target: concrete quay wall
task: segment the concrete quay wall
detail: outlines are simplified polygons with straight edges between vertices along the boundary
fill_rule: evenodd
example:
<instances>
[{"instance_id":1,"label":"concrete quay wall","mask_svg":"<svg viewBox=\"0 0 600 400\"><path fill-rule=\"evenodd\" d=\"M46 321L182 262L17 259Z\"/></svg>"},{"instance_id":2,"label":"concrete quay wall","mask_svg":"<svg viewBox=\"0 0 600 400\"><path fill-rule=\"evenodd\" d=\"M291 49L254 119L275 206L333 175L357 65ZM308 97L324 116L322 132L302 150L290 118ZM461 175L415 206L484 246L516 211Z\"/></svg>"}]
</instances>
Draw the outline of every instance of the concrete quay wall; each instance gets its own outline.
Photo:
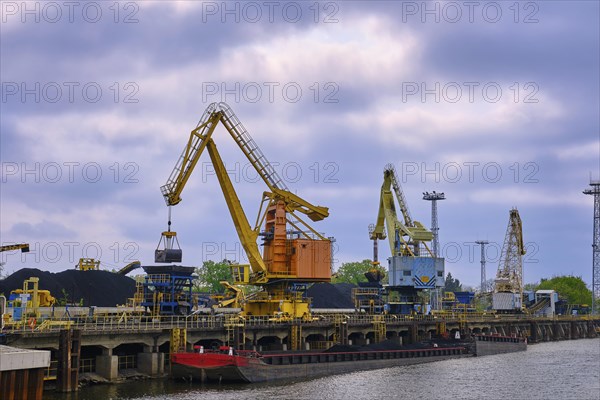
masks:
<instances>
[{"instance_id":1,"label":"concrete quay wall","mask_svg":"<svg viewBox=\"0 0 600 400\"><path fill-rule=\"evenodd\" d=\"M254 349L260 351L298 349L322 349L336 342L362 345L388 339L407 344L429 339L441 333L453 338L458 334L463 338L475 334L494 334L509 336L527 337L529 343L597 337L600 326L600 316L593 318L531 318L503 316L498 318L461 318L452 320L427 316L415 319L361 315L357 316L348 315L331 317L308 323L301 322L243 321L233 324L217 319L182 319L142 326L129 325L111 326L107 329L91 325L70 326L81 331L81 360L86 362L85 372L93 372L110 381L118 380L125 370L133 370L149 376L161 376L168 372L168 358L172 328L182 328L186 330L187 349L191 350L195 346L213 347L229 343L237 348ZM19 348L51 350L54 360L59 346L59 331L33 331L26 329L7 333L8 344Z\"/></svg>"}]
</instances>

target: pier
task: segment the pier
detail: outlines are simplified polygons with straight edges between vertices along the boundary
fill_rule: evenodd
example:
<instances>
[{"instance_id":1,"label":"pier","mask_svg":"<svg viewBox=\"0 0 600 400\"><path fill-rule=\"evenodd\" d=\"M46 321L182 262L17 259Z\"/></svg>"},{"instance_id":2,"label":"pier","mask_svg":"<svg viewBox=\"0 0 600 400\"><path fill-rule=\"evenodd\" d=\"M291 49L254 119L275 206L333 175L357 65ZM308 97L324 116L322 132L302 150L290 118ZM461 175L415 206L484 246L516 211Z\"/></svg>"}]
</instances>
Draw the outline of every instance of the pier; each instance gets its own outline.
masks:
<instances>
[{"instance_id":1,"label":"pier","mask_svg":"<svg viewBox=\"0 0 600 400\"><path fill-rule=\"evenodd\" d=\"M42 400L44 372L50 366L50 351L21 349L7 346L0 346L0 399L9 400Z\"/></svg>"},{"instance_id":2,"label":"pier","mask_svg":"<svg viewBox=\"0 0 600 400\"><path fill-rule=\"evenodd\" d=\"M79 375L93 374L107 381L116 381L128 374L136 373L148 376L161 376L167 372L173 332L184 332L185 346L189 351L195 346L203 346L207 349L226 344L239 349L263 351L310 350L325 349L336 343L362 345L388 340L395 340L406 345L442 335L452 338L459 336L463 338L473 335L497 335L527 338L529 343L598 337L600 329L600 316L568 316L538 317L481 313L438 315L374 315L349 313L315 315L314 321L293 320L281 321L265 317L241 318L236 315L172 317L151 318L138 316L84 318L66 321L56 320L33 329L26 325L5 330L7 345L24 349L50 350L51 365L46 371L45 380L55 380L61 368L61 331L79 332L72 335L77 338L77 361Z\"/></svg>"}]
</instances>

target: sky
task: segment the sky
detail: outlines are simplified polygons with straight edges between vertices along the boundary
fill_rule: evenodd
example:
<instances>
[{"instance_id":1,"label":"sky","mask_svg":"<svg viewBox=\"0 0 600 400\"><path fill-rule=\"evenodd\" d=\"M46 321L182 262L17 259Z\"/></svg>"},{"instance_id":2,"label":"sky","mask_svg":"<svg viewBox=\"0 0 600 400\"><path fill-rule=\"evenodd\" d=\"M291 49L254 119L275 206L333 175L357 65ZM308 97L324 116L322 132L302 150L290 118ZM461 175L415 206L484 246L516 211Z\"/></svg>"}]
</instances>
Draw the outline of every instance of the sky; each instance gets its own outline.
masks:
<instances>
[{"instance_id":1,"label":"sky","mask_svg":"<svg viewBox=\"0 0 600 400\"><path fill-rule=\"evenodd\" d=\"M119 268L134 260L150 265L162 231L167 229L168 212L160 191L206 107L213 102L227 102L291 190L313 204L329 207L330 217L312 226L327 236L334 237L334 267L373 257L367 226L376 221L384 165L394 163L413 218L431 226L431 204L422 199L424 191L444 192L447 199L438 203L440 244L447 271L468 286L477 287L480 281L480 251L475 240L487 240L487 278L494 278L511 208L519 209L527 252L523 261L525 283L562 274L580 276L591 286L593 198L582 193L592 179L600 179L600 5L594 1L430 1L324 1L270 2L154 1L38 2L2 1L0 13L0 155L1 159L0 240L4 244L30 242L31 253L5 252L0 255L7 274L28 266L56 272L74 267L80 257L100 258L102 269ZM172 209L172 228L177 231L185 265L199 266L205 260L246 260L207 153L203 155L181 196L183 201ZM213 136L250 221L254 220L265 187L226 131L219 126ZM381 242L379 258L390 257L388 242Z\"/></svg>"}]
</instances>

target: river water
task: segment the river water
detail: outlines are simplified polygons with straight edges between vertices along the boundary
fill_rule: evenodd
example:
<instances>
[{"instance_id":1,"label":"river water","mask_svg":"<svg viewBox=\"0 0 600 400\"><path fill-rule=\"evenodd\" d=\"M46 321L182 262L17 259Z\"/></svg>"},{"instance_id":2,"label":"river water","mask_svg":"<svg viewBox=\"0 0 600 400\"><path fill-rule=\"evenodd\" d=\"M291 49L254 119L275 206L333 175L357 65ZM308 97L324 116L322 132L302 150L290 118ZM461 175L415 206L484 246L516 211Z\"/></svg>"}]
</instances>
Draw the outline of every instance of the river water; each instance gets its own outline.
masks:
<instances>
[{"instance_id":1,"label":"river water","mask_svg":"<svg viewBox=\"0 0 600 400\"><path fill-rule=\"evenodd\" d=\"M560 400L600 400L600 338L545 343L530 345L526 352L448 360L412 366L406 366L352 373L304 381L273 384L204 385L173 382L168 380L149 380L110 385L100 385L88 387L75 394L63 395L46 392L43 399L62 400L115 400L120 399L143 400L190 400L195 399L210 400L271 399L461 399Z\"/></svg>"}]
</instances>

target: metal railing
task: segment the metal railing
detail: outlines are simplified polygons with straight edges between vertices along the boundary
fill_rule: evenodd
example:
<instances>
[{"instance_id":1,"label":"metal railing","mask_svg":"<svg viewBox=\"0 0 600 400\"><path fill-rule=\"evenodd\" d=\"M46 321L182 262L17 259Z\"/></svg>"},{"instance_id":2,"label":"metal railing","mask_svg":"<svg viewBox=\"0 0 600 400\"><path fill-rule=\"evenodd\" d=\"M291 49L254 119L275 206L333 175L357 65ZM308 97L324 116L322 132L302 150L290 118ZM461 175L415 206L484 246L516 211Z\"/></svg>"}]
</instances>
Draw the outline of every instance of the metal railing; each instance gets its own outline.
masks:
<instances>
[{"instance_id":1,"label":"metal railing","mask_svg":"<svg viewBox=\"0 0 600 400\"><path fill-rule=\"evenodd\" d=\"M2 333L45 334L66 329L77 329L89 332L142 332L161 331L175 328L200 329L224 329L226 317L231 315L160 316L156 317L135 315L115 315L109 316L65 318L39 318L33 328L27 321L8 322L5 326ZM380 315L386 324L393 324L413 322L480 323L511 320L524 321L547 321L551 322L564 321L576 321L599 320L599 318L586 315L559 315L550 317L521 314L500 314L480 312L445 312L428 315ZM365 313L348 313L339 314L313 314L312 320L293 319L283 316L239 316L240 322L248 326L277 326L293 324L311 325L316 326L320 324L334 324L336 317L342 316L347 324L372 324L373 315Z\"/></svg>"},{"instance_id":2,"label":"metal railing","mask_svg":"<svg viewBox=\"0 0 600 400\"><path fill-rule=\"evenodd\" d=\"M323 350L328 349L337 343L330 341L310 341L312 342L308 342L311 350Z\"/></svg>"},{"instance_id":3,"label":"metal railing","mask_svg":"<svg viewBox=\"0 0 600 400\"><path fill-rule=\"evenodd\" d=\"M79 371L81 373L92 373L96 371L96 359L94 358L86 358L80 360Z\"/></svg>"},{"instance_id":4,"label":"metal railing","mask_svg":"<svg viewBox=\"0 0 600 400\"><path fill-rule=\"evenodd\" d=\"M44 372L44 379L45 381L50 380L56 380L57 378L58 361L56 360L52 360L49 365Z\"/></svg>"},{"instance_id":5,"label":"metal railing","mask_svg":"<svg viewBox=\"0 0 600 400\"><path fill-rule=\"evenodd\" d=\"M135 355L120 355L122 356L118 356L118 370L130 369L134 369L137 368L137 356Z\"/></svg>"}]
</instances>

